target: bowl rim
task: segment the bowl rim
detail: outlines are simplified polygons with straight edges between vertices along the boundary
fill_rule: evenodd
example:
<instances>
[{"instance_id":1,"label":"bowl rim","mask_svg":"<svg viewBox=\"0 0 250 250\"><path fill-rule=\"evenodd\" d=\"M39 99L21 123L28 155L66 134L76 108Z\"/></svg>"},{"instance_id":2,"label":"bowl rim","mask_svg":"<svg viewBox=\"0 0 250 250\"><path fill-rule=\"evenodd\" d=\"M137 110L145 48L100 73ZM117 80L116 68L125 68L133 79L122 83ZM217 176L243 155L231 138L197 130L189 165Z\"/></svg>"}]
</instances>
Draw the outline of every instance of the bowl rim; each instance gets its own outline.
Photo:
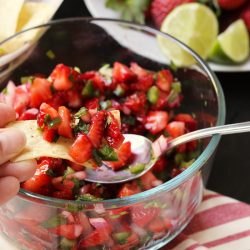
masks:
<instances>
[{"instance_id":1,"label":"bowl rim","mask_svg":"<svg viewBox=\"0 0 250 250\"><path fill-rule=\"evenodd\" d=\"M164 183L156 187L131 196L120 198L110 199L98 201L80 201L59 199L45 196L33 193L20 188L19 192L19 196L23 198L28 198L34 200L46 202L62 207L66 204L81 205L92 205L97 203L101 203L105 206L115 206L119 207L124 205L133 204L145 200L162 192L167 192L175 188L186 181L193 176L199 171L215 150L219 142L221 136L217 135L214 135L200 156L184 171L175 177ZM0 46L6 42L28 31L44 27L73 22L89 22L89 23L97 21L110 22L118 24L118 23L123 24L135 29L139 29L140 31L152 33L156 36L159 35L176 43L185 50L192 55L199 64L203 71L204 70L211 81L218 100L218 113L216 125L223 125L225 122L226 111L224 94L218 78L205 61L195 52L193 50L177 39L168 34L162 32L158 30L142 24L136 24L132 22L117 19L103 18L81 17L70 17L72 18L56 19L44 24L35 26L22 31L0 42Z\"/></svg>"}]
</instances>

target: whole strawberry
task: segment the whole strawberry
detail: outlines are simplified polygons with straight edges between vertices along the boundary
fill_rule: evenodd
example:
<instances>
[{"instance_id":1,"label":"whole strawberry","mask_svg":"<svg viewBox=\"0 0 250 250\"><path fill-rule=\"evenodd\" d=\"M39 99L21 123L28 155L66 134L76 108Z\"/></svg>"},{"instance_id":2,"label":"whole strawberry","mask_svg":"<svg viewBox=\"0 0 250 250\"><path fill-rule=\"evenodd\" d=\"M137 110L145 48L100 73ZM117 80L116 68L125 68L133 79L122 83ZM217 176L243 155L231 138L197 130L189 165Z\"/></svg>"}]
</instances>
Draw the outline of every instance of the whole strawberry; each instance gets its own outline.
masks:
<instances>
[{"instance_id":1,"label":"whole strawberry","mask_svg":"<svg viewBox=\"0 0 250 250\"><path fill-rule=\"evenodd\" d=\"M250 34L250 3L248 3L246 7L245 5L242 11L241 16L241 17L244 21L248 29L248 30Z\"/></svg>"},{"instance_id":2,"label":"whole strawberry","mask_svg":"<svg viewBox=\"0 0 250 250\"><path fill-rule=\"evenodd\" d=\"M196 0L153 0L150 7L150 12L152 19L154 23L157 28L160 28L161 25L166 16L170 13L173 9L182 4L194 2L196 2Z\"/></svg>"},{"instance_id":3,"label":"whole strawberry","mask_svg":"<svg viewBox=\"0 0 250 250\"><path fill-rule=\"evenodd\" d=\"M244 0L218 0L218 3L221 8L227 10L232 10L236 9L240 7L246 2L248 1Z\"/></svg>"}]
</instances>

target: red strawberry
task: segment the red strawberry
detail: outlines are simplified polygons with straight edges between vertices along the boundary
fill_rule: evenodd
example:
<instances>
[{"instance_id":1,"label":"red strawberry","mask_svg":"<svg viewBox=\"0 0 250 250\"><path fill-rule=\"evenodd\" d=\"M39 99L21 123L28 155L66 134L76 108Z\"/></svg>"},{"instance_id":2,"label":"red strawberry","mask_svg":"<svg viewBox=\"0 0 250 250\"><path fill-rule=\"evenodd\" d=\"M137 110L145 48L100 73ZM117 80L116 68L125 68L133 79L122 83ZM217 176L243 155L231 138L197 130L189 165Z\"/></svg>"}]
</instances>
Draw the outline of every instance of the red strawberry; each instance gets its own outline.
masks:
<instances>
[{"instance_id":1,"label":"red strawberry","mask_svg":"<svg viewBox=\"0 0 250 250\"><path fill-rule=\"evenodd\" d=\"M248 30L250 34L250 2L245 8L244 6L242 13L241 12L241 17L244 21L248 29Z\"/></svg>"},{"instance_id":2,"label":"red strawberry","mask_svg":"<svg viewBox=\"0 0 250 250\"><path fill-rule=\"evenodd\" d=\"M168 70L162 70L157 73L156 85L163 91L169 93L171 88L171 85L173 81L173 77L172 73Z\"/></svg>"},{"instance_id":3,"label":"red strawberry","mask_svg":"<svg viewBox=\"0 0 250 250\"><path fill-rule=\"evenodd\" d=\"M153 76L152 74L147 74L147 75L140 77L136 82L131 84L130 87L131 90L143 91L146 92L152 85L154 81Z\"/></svg>"},{"instance_id":4,"label":"red strawberry","mask_svg":"<svg viewBox=\"0 0 250 250\"><path fill-rule=\"evenodd\" d=\"M38 78L38 77L34 79L30 88L30 107L33 108L39 108L42 102L49 100L52 96L51 87L51 83L47 80L42 78Z\"/></svg>"},{"instance_id":5,"label":"red strawberry","mask_svg":"<svg viewBox=\"0 0 250 250\"><path fill-rule=\"evenodd\" d=\"M153 171L158 173L162 173L164 171L167 166L167 161L166 157L163 157L163 156L159 158L156 162L153 167Z\"/></svg>"},{"instance_id":6,"label":"red strawberry","mask_svg":"<svg viewBox=\"0 0 250 250\"><path fill-rule=\"evenodd\" d=\"M106 120L106 112L107 111L104 110L100 111L93 117L89 131L88 136L94 147L98 148L100 146L103 136Z\"/></svg>"},{"instance_id":7,"label":"red strawberry","mask_svg":"<svg viewBox=\"0 0 250 250\"><path fill-rule=\"evenodd\" d=\"M160 209L156 207L150 207L146 208L142 206L133 206L132 209L131 214L133 223L140 227L144 227L145 226L159 215L159 213Z\"/></svg>"},{"instance_id":8,"label":"red strawberry","mask_svg":"<svg viewBox=\"0 0 250 250\"><path fill-rule=\"evenodd\" d=\"M79 249L85 249L89 247L94 247L98 245L104 245L110 238L108 233L103 233L103 230L100 230L96 229L81 240L80 239L79 246L78 244Z\"/></svg>"},{"instance_id":9,"label":"red strawberry","mask_svg":"<svg viewBox=\"0 0 250 250\"><path fill-rule=\"evenodd\" d=\"M61 123L59 125L58 130L58 134L67 138L73 138L73 134L72 129L70 123L71 125L71 115L69 109L63 106L60 106L58 110L58 113L61 119Z\"/></svg>"},{"instance_id":10,"label":"red strawberry","mask_svg":"<svg viewBox=\"0 0 250 250\"><path fill-rule=\"evenodd\" d=\"M151 132L152 134L156 134L160 132L161 131L166 128L168 120L168 113L164 111L150 111L147 116L145 126L145 128Z\"/></svg>"},{"instance_id":11,"label":"red strawberry","mask_svg":"<svg viewBox=\"0 0 250 250\"><path fill-rule=\"evenodd\" d=\"M50 76L53 82L53 87L57 90L61 91L62 90L69 90L73 85L73 83L71 79L70 79L72 76L72 69L69 67L62 64L58 64L54 69Z\"/></svg>"},{"instance_id":12,"label":"red strawberry","mask_svg":"<svg viewBox=\"0 0 250 250\"><path fill-rule=\"evenodd\" d=\"M139 66L136 62L132 62L130 65L130 69L136 74L138 78L142 78L148 75L149 73L150 75L150 72Z\"/></svg>"},{"instance_id":13,"label":"red strawberry","mask_svg":"<svg viewBox=\"0 0 250 250\"><path fill-rule=\"evenodd\" d=\"M136 79L136 76L132 70L131 70L125 65L121 63L117 62L115 62L113 68L112 77L113 75L113 81L117 83L125 83L130 82Z\"/></svg>"},{"instance_id":14,"label":"red strawberry","mask_svg":"<svg viewBox=\"0 0 250 250\"><path fill-rule=\"evenodd\" d=\"M184 134L185 132L185 123L181 121L173 121L171 122L167 125L166 130L169 134L171 137L175 138L180 136Z\"/></svg>"},{"instance_id":15,"label":"red strawberry","mask_svg":"<svg viewBox=\"0 0 250 250\"><path fill-rule=\"evenodd\" d=\"M137 92L127 97L126 98L123 104L123 110L125 114L129 114L132 112L137 114L142 112L145 111L146 101L147 101L146 94L143 92Z\"/></svg>"},{"instance_id":16,"label":"red strawberry","mask_svg":"<svg viewBox=\"0 0 250 250\"><path fill-rule=\"evenodd\" d=\"M165 18L173 9L182 4L186 3L195 2L195 0L153 0L151 4L150 11L152 19L158 29L160 27L162 23Z\"/></svg>"},{"instance_id":17,"label":"red strawberry","mask_svg":"<svg viewBox=\"0 0 250 250\"><path fill-rule=\"evenodd\" d=\"M119 149L117 150L118 160L119 161L105 161L104 163L108 166L114 170L117 170L125 166L127 163L132 154L131 151L131 144L128 140L128 142L123 143Z\"/></svg>"},{"instance_id":18,"label":"red strawberry","mask_svg":"<svg viewBox=\"0 0 250 250\"><path fill-rule=\"evenodd\" d=\"M242 6L246 1L247 0L218 0L218 3L221 8L228 10L233 10L238 8Z\"/></svg>"},{"instance_id":19,"label":"red strawberry","mask_svg":"<svg viewBox=\"0 0 250 250\"><path fill-rule=\"evenodd\" d=\"M38 165L35 173L33 177L23 183L22 184L22 188L23 188L31 192L32 192L44 195L49 195L50 191L50 187L52 179L51 177L46 174L47 170L49 170L49 168L48 164L47 164L42 163Z\"/></svg>"},{"instance_id":20,"label":"red strawberry","mask_svg":"<svg viewBox=\"0 0 250 250\"><path fill-rule=\"evenodd\" d=\"M124 140L124 136L122 134L120 130L120 127L118 122L110 112L108 118L109 119L111 119L111 121L108 125L105 132L105 137L109 145L114 148L119 148Z\"/></svg>"},{"instance_id":21,"label":"red strawberry","mask_svg":"<svg viewBox=\"0 0 250 250\"><path fill-rule=\"evenodd\" d=\"M119 199L120 198L130 196L135 194L141 192L141 191L136 181L134 181L132 182L123 184L123 185L118 194Z\"/></svg>"},{"instance_id":22,"label":"red strawberry","mask_svg":"<svg viewBox=\"0 0 250 250\"><path fill-rule=\"evenodd\" d=\"M185 127L190 131L192 131L196 130L197 126L197 121L189 114L179 113L181 114L177 114L174 118L175 121L180 121L185 123Z\"/></svg>"},{"instance_id":23,"label":"red strawberry","mask_svg":"<svg viewBox=\"0 0 250 250\"><path fill-rule=\"evenodd\" d=\"M69 153L70 155L76 162L83 163L90 159L92 155L93 146L89 138L86 134L79 134L70 149Z\"/></svg>"},{"instance_id":24,"label":"red strawberry","mask_svg":"<svg viewBox=\"0 0 250 250\"><path fill-rule=\"evenodd\" d=\"M161 184L162 184L162 181L156 178L156 176L151 172L153 171L148 171L148 172L140 177L141 183L142 186L144 190L148 190L152 188Z\"/></svg>"},{"instance_id":25,"label":"red strawberry","mask_svg":"<svg viewBox=\"0 0 250 250\"><path fill-rule=\"evenodd\" d=\"M55 234L66 238L70 240L73 240L79 237L83 231L83 226L79 224L69 224L67 225L60 225L56 227L47 229L50 231L50 232Z\"/></svg>"},{"instance_id":26,"label":"red strawberry","mask_svg":"<svg viewBox=\"0 0 250 250\"><path fill-rule=\"evenodd\" d=\"M159 218L156 218L156 219L149 223L148 228L148 230L152 232L158 234L156 233L160 233L165 232L166 228L166 226L163 220Z\"/></svg>"}]
</instances>

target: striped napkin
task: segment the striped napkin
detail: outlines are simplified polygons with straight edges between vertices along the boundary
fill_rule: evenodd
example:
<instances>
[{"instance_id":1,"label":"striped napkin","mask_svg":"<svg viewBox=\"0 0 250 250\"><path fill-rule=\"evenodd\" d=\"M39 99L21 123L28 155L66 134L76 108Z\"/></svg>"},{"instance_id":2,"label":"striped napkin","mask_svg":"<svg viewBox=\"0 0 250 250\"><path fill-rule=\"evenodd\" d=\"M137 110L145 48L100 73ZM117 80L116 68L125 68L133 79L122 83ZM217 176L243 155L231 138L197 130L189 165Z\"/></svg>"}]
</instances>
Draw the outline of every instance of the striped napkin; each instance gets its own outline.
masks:
<instances>
[{"instance_id":1,"label":"striped napkin","mask_svg":"<svg viewBox=\"0 0 250 250\"><path fill-rule=\"evenodd\" d=\"M205 190L203 201L196 214L186 229L176 238L161 250L250 250L250 205L238 201L211 191Z\"/></svg>"}]
</instances>

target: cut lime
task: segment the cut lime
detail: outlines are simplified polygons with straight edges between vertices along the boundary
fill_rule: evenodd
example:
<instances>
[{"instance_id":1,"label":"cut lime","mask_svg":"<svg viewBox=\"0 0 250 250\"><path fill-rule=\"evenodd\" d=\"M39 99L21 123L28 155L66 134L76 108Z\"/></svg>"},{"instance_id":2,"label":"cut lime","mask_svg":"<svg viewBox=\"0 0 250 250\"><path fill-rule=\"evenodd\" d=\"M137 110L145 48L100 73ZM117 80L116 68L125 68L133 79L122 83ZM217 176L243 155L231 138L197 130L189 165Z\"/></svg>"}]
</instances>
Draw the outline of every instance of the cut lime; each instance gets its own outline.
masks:
<instances>
[{"instance_id":1,"label":"cut lime","mask_svg":"<svg viewBox=\"0 0 250 250\"><path fill-rule=\"evenodd\" d=\"M224 32L219 35L215 43L214 44L209 56L209 58L213 61L221 63L226 63L231 62L238 63L242 62L248 58L249 54L249 37L248 33L247 28L243 20L239 19L231 24Z\"/></svg>"},{"instance_id":2,"label":"cut lime","mask_svg":"<svg viewBox=\"0 0 250 250\"><path fill-rule=\"evenodd\" d=\"M169 34L178 39L194 50L196 52L204 59L207 58L214 42L218 34L218 22L216 17L214 13L207 7L201 4L197 3L190 3L181 5L176 8L167 16L163 22L161 27L161 31ZM191 55L175 43L161 36L158 36L158 41L161 49L166 56L178 66L187 66L195 63L195 60L192 55Z\"/></svg>"}]
</instances>

